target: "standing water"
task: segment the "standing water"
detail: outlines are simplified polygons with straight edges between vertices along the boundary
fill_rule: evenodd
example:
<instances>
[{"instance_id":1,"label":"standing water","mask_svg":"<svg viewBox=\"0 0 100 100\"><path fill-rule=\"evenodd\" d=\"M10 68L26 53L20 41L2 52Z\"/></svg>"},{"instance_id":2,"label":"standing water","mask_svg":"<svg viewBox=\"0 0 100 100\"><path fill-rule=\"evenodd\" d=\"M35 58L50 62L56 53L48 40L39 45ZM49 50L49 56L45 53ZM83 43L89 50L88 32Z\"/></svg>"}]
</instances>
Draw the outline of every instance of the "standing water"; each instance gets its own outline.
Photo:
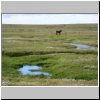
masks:
<instances>
[{"instance_id":1,"label":"standing water","mask_svg":"<svg viewBox=\"0 0 100 100\"><path fill-rule=\"evenodd\" d=\"M42 68L38 66L34 66L24 65L23 67L18 69L18 71L20 71L22 75L30 75L37 76L42 75L46 76L50 78L51 75L49 73L45 72L38 71L42 69ZM32 72L33 71L35 72Z\"/></svg>"},{"instance_id":2,"label":"standing water","mask_svg":"<svg viewBox=\"0 0 100 100\"><path fill-rule=\"evenodd\" d=\"M63 44L68 44L72 45L76 47L76 49L83 49L83 50L87 49L91 50L95 49L95 47L86 45L78 44L66 43Z\"/></svg>"}]
</instances>

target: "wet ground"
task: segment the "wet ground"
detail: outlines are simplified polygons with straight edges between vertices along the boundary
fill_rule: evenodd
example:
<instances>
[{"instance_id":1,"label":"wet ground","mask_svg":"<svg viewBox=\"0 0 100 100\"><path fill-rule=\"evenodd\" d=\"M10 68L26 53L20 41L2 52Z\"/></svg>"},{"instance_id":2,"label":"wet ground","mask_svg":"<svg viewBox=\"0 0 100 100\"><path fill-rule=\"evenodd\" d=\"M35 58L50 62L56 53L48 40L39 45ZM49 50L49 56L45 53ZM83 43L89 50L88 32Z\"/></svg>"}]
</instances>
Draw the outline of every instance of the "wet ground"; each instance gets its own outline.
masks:
<instances>
[{"instance_id":1,"label":"wet ground","mask_svg":"<svg viewBox=\"0 0 100 100\"><path fill-rule=\"evenodd\" d=\"M76 49L80 49L85 50L86 49L87 51L87 49L91 50L92 48L92 50L96 48L95 47L86 45L78 44L66 43L66 42L63 44L68 44L72 45L76 47Z\"/></svg>"},{"instance_id":2,"label":"wet ground","mask_svg":"<svg viewBox=\"0 0 100 100\"><path fill-rule=\"evenodd\" d=\"M40 71L42 68L43 67L35 66L24 65L23 67L18 69L18 71L20 71L22 75L31 75L36 76L43 75L48 77L52 76L47 72L44 72Z\"/></svg>"}]
</instances>

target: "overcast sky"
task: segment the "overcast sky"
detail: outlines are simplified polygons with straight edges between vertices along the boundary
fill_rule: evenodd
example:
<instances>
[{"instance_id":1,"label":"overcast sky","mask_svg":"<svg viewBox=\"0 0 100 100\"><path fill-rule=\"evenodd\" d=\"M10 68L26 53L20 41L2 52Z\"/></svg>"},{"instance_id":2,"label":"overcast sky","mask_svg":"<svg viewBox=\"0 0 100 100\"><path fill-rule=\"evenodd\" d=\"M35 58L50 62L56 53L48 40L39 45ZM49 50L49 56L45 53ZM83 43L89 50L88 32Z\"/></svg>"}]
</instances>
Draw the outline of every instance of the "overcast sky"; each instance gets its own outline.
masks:
<instances>
[{"instance_id":1,"label":"overcast sky","mask_svg":"<svg viewBox=\"0 0 100 100\"><path fill-rule=\"evenodd\" d=\"M80 23L78 24L89 23L98 23L98 14L2 14L2 24L76 24Z\"/></svg>"}]
</instances>

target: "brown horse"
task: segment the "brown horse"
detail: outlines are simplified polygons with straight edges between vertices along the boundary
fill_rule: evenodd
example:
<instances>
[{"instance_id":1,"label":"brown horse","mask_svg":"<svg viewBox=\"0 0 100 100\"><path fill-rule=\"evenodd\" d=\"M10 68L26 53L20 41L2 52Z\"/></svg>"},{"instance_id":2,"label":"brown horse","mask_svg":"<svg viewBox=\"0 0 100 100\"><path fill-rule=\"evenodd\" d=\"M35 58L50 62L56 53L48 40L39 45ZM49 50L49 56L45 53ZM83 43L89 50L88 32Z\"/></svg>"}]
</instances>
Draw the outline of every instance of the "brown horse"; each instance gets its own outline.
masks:
<instances>
[{"instance_id":1,"label":"brown horse","mask_svg":"<svg viewBox=\"0 0 100 100\"><path fill-rule=\"evenodd\" d=\"M57 30L56 33L56 35L61 35L62 30Z\"/></svg>"}]
</instances>

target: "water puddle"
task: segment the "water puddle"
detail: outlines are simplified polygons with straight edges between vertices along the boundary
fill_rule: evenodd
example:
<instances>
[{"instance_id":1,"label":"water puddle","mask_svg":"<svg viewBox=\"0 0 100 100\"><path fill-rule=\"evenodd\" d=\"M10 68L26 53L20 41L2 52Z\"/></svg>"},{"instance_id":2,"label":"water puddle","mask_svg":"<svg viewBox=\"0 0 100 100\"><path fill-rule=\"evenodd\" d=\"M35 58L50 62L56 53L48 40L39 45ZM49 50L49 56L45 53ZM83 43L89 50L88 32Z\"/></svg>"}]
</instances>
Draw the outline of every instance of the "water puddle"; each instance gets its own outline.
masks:
<instances>
[{"instance_id":1,"label":"water puddle","mask_svg":"<svg viewBox=\"0 0 100 100\"><path fill-rule=\"evenodd\" d=\"M63 44L68 44L72 45L76 47L76 49L83 49L83 50L87 49L91 50L95 49L95 47L86 45L78 44L66 43Z\"/></svg>"},{"instance_id":2,"label":"water puddle","mask_svg":"<svg viewBox=\"0 0 100 100\"><path fill-rule=\"evenodd\" d=\"M51 77L51 73L50 75L49 73L40 71L42 68L38 66L34 66L24 65L23 67L18 69L18 71L20 71L22 75L31 75L36 76L43 75L48 77L49 79Z\"/></svg>"}]
</instances>

